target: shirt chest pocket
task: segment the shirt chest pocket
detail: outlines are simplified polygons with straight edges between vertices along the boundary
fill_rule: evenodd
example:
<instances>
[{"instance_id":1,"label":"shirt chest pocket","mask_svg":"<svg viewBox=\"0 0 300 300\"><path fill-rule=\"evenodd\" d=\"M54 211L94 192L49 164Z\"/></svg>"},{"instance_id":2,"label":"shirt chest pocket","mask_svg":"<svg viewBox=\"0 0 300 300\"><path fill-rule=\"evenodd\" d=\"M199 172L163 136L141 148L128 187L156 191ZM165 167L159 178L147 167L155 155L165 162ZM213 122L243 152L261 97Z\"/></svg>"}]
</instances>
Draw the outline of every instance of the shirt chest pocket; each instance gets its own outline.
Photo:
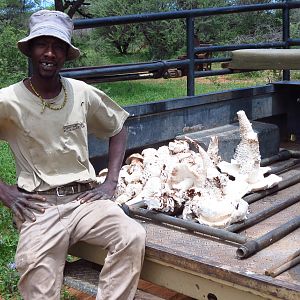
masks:
<instances>
[{"instance_id":1,"label":"shirt chest pocket","mask_svg":"<svg viewBox=\"0 0 300 300\"><path fill-rule=\"evenodd\" d=\"M28 136L29 142L28 144L31 158L33 163L37 169L44 169L46 165L47 172L54 173L61 172L66 164L79 163L86 161L88 159L87 130L85 120L69 120L63 123L54 121L41 123L42 130L33 130L35 125L29 124L29 129Z\"/></svg>"}]
</instances>

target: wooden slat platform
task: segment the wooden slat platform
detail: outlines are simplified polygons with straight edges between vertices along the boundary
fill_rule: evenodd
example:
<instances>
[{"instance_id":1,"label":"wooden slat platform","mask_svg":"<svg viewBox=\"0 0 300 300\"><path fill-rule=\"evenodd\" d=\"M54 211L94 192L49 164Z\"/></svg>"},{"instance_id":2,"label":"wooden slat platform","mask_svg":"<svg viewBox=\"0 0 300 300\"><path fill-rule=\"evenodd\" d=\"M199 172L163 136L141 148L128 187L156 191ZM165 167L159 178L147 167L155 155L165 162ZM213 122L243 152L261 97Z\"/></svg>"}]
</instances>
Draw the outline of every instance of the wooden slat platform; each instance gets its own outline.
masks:
<instances>
[{"instance_id":1,"label":"wooden slat platform","mask_svg":"<svg viewBox=\"0 0 300 300\"><path fill-rule=\"evenodd\" d=\"M163 298L153 295L147 292L141 291L143 290L138 290L135 297L135 300L155 300L176 299L185 299L183 298L165 298L165 297ZM67 291L77 300L95 300L96 298L95 296L91 296L87 294L77 290L71 288L67 288Z\"/></svg>"},{"instance_id":2,"label":"wooden slat platform","mask_svg":"<svg viewBox=\"0 0 300 300\"><path fill-rule=\"evenodd\" d=\"M150 283L142 280L140 280L139 286L134 300L192 300L194 299L183 295L169 290ZM70 294L70 295L75 297L76 300L95 300L95 296L91 296L87 294L72 288L66 287L66 289ZM2 300L1 296L0 300Z\"/></svg>"},{"instance_id":3,"label":"wooden slat platform","mask_svg":"<svg viewBox=\"0 0 300 300\"><path fill-rule=\"evenodd\" d=\"M98 265L81 259L70 263L66 263L64 280L66 285L67 289L71 295L76 297L77 300L94 300L97 292L97 287L100 269L102 268ZM140 280L135 298L135 300L194 300L191 298L165 288L146 281L144 280Z\"/></svg>"}]
</instances>

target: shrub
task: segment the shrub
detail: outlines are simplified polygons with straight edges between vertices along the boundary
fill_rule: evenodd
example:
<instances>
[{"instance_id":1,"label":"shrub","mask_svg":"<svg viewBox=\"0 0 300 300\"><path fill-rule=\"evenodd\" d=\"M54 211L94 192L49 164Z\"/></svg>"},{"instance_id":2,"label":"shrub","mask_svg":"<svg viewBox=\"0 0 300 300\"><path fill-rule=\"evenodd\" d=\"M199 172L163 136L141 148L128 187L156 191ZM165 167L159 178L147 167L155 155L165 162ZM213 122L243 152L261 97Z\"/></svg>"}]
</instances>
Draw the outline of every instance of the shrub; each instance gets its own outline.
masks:
<instances>
[{"instance_id":1,"label":"shrub","mask_svg":"<svg viewBox=\"0 0 300 300\"><path fill-rule=\"evenodd\" d=\"M27 70L27 60L25 56L21 54L16 45L17 41L27 35L24 30L15 28L9 24L3 24L3 22L0 26L0 41L2 41L0 44L0 75L1 79L0 88L16 82L22 79L26 76Z\"/></svg>"}]
</instances>

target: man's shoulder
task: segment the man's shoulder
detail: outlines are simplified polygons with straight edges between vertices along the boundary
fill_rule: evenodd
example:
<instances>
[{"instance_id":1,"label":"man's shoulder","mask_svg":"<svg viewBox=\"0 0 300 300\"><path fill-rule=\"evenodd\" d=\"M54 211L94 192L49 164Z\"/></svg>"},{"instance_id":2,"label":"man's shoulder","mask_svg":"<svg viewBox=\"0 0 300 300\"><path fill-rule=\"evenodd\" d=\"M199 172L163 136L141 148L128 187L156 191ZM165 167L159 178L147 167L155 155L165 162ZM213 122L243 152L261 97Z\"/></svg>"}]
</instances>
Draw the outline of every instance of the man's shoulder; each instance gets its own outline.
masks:
<instances>
[{"instance_id":1,"label":"man's shoulder","mask_svg":"<svg viewBox=\"0 0 300 300\"><path fill-rule=\"evenodd\" d=\"M96 100L97 104L100 101L98 100L103 98L101 97L106 97L105 93L92 85L89 84L83 81L71 78L63 78L63 79L67 86L68 84L70 89L72 89L74 95L78 96L79 95L83 95L87 96L86 99L90 99L90 101L92 101Z\"/></svg>"},{"instance_id":2,"label":"man's shoulder","mask_svg":"<svg viewBox=\"0 0 300 300\"><path fill-rule=\"evenodd\" d=\"M72 87L79 88L88 88L89 85L86 83L84 81L72 78L69 78L63 77L63 80L69 83Z\"/></svg>"},{"instance_id":3,"label":"man's shoulder","mask_svg":"<svg viewBox=\"0 0 300 300\"><path fill-rule=\"evenodd\" d=\"M6 97L11 98L15 93L14 94L15 89L19 88L19 87L21 84L21 82L17 82L17 83L12 84L8 86L1 88L0 91L1 98Z\"/></svg>"}]
</instances>

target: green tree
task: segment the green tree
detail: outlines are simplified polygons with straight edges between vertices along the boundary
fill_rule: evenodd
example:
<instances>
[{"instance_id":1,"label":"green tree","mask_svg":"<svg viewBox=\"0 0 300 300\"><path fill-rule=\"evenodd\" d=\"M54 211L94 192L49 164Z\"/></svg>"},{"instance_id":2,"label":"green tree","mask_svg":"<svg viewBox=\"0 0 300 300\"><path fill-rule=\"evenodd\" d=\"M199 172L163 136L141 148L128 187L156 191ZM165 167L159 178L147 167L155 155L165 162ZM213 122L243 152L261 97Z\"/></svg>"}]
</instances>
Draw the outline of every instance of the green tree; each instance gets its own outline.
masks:
<instances>
[{"instance_id":1,"label":"green tree","mask_svg":"<svg viewBox=\"0 0 300 300\"><path fill-rule=\"evenodd\" d=\"M26 30L18 29L8 24L3 26L3 23L0 27L0 67L1 87L5 86L14 82L22 79L26 75L27 71L27 59L22 55L21 55L16 46L17 41L22 38L26 35Z\"/></svg>"},{"instance_id":2,"label":"green tree","mask_svg":"<svg viewBox=\"0 0 300 300\"><path fill-rule=\"evenodd\" d=\"M143 34L149 48L149 52L152 59L164 59L169 58L175 55L179 52L180 54L182 48L185 44L185 20L181 19L176 19L172 20L168 20L156 21L140 23L140 30ZM163 0L159 1L153 0L149 1L145 0L140 1L140 13L165 12L177 9L176 4L174 1Z\"/></svg>"},{"instance_id":3,"label":"green tree","mask_svg":"<svg viewBox=\"0 0 300 300\"><path fill-rule=\"evenodd\" d=\"M9 23L13 26L17 28L22 27L24 27L24 13L26 16L26 12L32 10L35 6L39 5L40 1L34 1L6 0L0 0L0 23L5 21L5 24Z\"/></svg>"},{"instance_id":4,"label":"green tree","mask_svg":"<svg viewBox=\"0 0 300 300\"><path fill-rule=\"evenodd\" d=\"M295 9L291 11L291 37L294 38L299 38L300 26L300 9Z\"/></svg>"},{"instance_id":5,"label":"green tree","mask_svg":"<svg viewBox=\"0 0 300 300\"><path fill-rule=\"evenodd\" d=\"M85 8L86 5L89 5L89 3L86 3L85 0L72 0L74 1L68 0L54 0L54 5L55 9L59 11L63 11L67 13L71 18L77 13L83 17L88 17L88 18L92 17L87 11Z\"/></svg>"},{"instance_id":6,"label":"green tree","mask_svg":"<svg viewBox=\"0 0 300 300\"><path fill-rule=\"evenodd\" d=\"M179 54L184 54L186 51L186 26L185 19L178 19L176 20L151 22L142 24L141 27L153 58L163 59L164 58L170 58L170 56L176 56ZM176 10L184 10L197 9L219 6L225 6L229 4L224 0L176 0L171 1L167 0L157 1L154 0L150 1L143 0L141 7L141 12L152 12ZM195 33L199 40L204 43L208 43L219 39L219 32L224 24L224 18L229 17L225 16L222 20L218 17L199 17L195 18Z\"/></svg>"},{"instance_id":7,"label":"green tree","mask_svg":"<svg viewBox=\"0 0 300 300\"><path fill-rule=\"evenodd\" d=\"M127 54L130 45L137 40L138 36L137 25L133 24L126 24L122 25L116 25L105 27L99 28L96 33L100 36L114 47L115 47L120 54ZM136 14L139 12L138 7L138 1L130 0L108 0L104 1L96 1L91 4L90 11L95 17L120 16L132 14Z\"/></svg>"},{"instance_id":8,"label":"green tree","mask_svg":"<svg viewBox=\"0 0 300 300\"><path fill-rule=\"evenodd\" d=\"M40 2L36 1L27 1L7 0L5 1L0 1L0 65L1 87L5 86L19 80L25 76L27 72L27 61L25 57L21 55L16 46L17 41L25 36L27 32L27 28L26 23L28 11L29 11Z\"/></svg>"},{"instance_id":9,"label":"green tree","mask_svg":"<svg viewBox=\"0 0 300 300\"><path fill-rule=\"evenodd\" d=\"M229 20L228 27L229 30L226 39L232 42L243 43L263 42L280 40L282 35L281 11L277 10L266 10L264 11L257 11L235 14L234 17ZM236 0L230 2L235 5L240 5L259 4L275 2L283 2L280 0Z\"/></svg>"},{"instance_id":10,"label":"green tree","mask_svg":"<svg viewBox=\"0 0 300 300\"><path fill-rule=\"evenodd\" d=\"M281 39L281 21L278 15L278 11L270 11L239 13L226 15L199 17L195 18L195 33L200 41L204 43L222 44L256 42ZM99 35L117 49L120 54L126 54L131 44L137 44L145 46L149 49L151 59L162 59L174 57L185 52L186 30L185 19L177 19L175 20L169 20L103 27L99 31ZM117 16L140 13L147 13L180 10L187 10L197 8L219 7L226 6L265 3L273 1L273 0L193 0L142 0L136 1L128 0L93 1L90 12L97 17ZM141 33L145 41L142 42Z\"/></svg>"}]
</instances>

